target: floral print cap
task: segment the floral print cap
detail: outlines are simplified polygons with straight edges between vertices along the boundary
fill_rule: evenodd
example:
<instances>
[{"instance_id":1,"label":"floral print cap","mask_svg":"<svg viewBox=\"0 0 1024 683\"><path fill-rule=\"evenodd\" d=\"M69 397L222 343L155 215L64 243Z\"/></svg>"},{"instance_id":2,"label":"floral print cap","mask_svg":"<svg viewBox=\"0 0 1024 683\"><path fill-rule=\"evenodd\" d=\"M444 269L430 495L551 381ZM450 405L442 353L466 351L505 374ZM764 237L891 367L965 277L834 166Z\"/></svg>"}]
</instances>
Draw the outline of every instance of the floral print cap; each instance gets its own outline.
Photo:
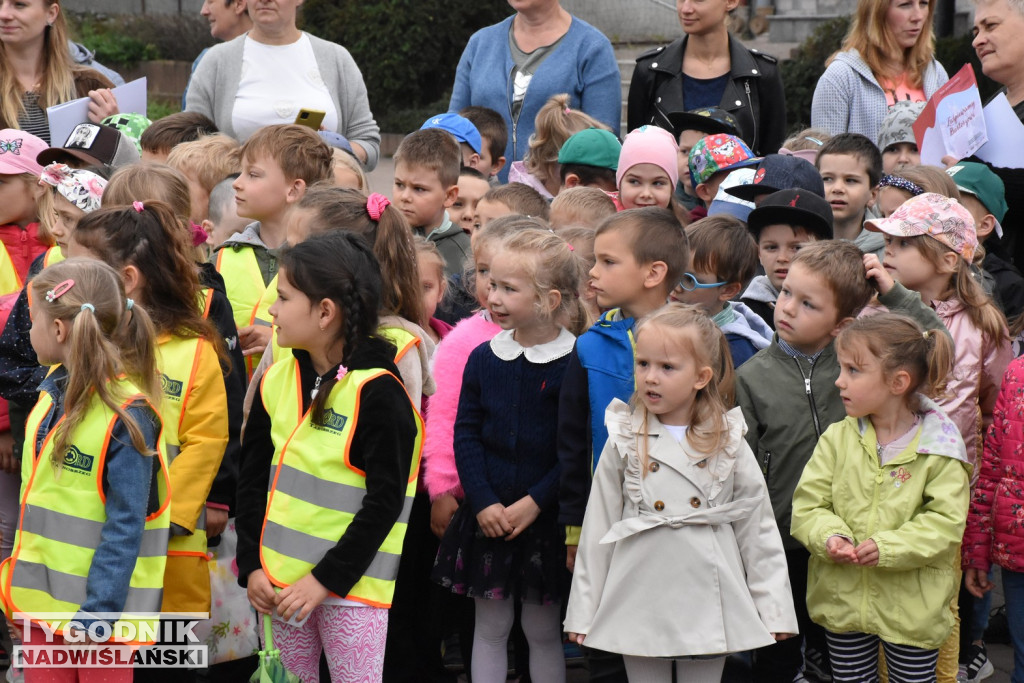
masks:
<instances>
[{"instance_id":1,"label":"floral print cap","mask_svg":"<svg viewBox=\"0 0 1024 683\"><path fill-rule=\"evenodd\" d=\"M102 195L107 184L107 180L89 170L73 169L64 164L58 163L52 163L43 168L40 178L40 185L48 185L56 188L57 192L68 201L86 213L90 213L100 208Z\"/></svg>"},{"instance_id":2,"label":"floral print cap","mask_svg":"<svg viewBox=\"0 0 1024 683\"><path fill-rule=\"evenodd\" d=\"M934 193L924 193L906 200L889 218L869 220L865 222L865 227L870 230L896 236L909 237L927 235L937 240L948 247L970 263L978 246L978 241L974 221L970 213L956 200Z\"/></svg>"}]
</instances>

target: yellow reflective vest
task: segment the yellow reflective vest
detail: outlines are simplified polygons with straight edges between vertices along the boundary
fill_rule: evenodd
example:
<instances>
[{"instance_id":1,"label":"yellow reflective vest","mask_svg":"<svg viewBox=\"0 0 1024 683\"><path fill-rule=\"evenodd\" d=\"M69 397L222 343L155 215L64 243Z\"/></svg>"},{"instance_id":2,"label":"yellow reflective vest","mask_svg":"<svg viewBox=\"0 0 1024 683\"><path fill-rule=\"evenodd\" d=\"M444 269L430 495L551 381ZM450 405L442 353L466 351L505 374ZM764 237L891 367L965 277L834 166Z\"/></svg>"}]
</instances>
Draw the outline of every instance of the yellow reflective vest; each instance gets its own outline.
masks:
<instances>
[{"instance_id":1,"label":"yellow reflective vest","mask_svg":"<svg viewBox=\"0 0 1024 683\"><path fill-rule=\"evenodd\" d=\"M311 410L302 414L301 387L298 362L291 357L274 364L263 378L261 392L271 423L271 438L275 446L267 507L260 543L261 563L270 581L277 586L286 587L306 576L343 535L354 516L361 508L366 489L365 473L351 464L349 449L358 421L360 394L365 383L390 372L382 369L355 370L350 372L333 386L325 408L325 425L316 425L311 422ZM423 433L423 423L411 400L409 404L417 422L417 433L402 512L365 572L344 598L378 607L391 607L402 547L416 487ZM324 457L342 451L343 457Z\"/></svg>"},{"instance_id":2,"label":"yellow reflective vest","mask_svg":"<svg viewBox=\"0 0 1024 683\"><path fill-rule=\"evenodd\" d=\"M216 269L221 275L224 281L228 299L231 305L236 326L239 330L255 324L257 309L261 300L268 289L264 282L262 273L252 247L242 244L230 244L218 249L215 264ZM247 377L251 379L254 371L258 365L262 354L256 354L245 357ZM276 295L276 285L274 291Z\"/></svg>"},{"instance_id":3,"label":"yellow reflective vest","mask_svg":"<svg viewBox=\"0 0 1024 683\"><path fill-rule=\"evenodd\" d=\"M72 619L86 599L86 585L93 556L100 543L102 528L107 518L102 484L108 443L119 415L94 397L81 423L75 429L59 470L52 463L54 428L46 435L40 451L36 453L36 433L53 406L51 395L44 391L27 419L25 444L31 450L22 465L23 486L20 519L11 558L5 561L0 572L0 589L7 614L21 613L36 622L58 629L63 621ZM161 607L170 518L170 486L162 439L157 439L158 466L157 485L159 508L146 518L139 555L132 573L121 622L146 623L151 634ZM121 379L112 383L123 408L145 397L131 382ZM114 633L138 633L135 629L127 630L115 622Z\"/></svg>"}]
</instances>

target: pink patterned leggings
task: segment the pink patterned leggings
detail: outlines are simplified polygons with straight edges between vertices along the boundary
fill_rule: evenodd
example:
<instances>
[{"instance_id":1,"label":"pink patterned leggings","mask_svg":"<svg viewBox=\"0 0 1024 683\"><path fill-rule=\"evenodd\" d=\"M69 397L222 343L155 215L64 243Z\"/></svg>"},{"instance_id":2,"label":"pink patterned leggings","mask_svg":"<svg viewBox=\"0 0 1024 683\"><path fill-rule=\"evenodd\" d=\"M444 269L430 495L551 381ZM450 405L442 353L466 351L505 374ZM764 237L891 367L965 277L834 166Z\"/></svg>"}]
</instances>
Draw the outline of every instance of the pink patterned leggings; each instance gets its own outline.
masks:
<instances>
[{"instance_id":1,"label":"pink patterned leggings","mask_svg":"<svg viewBox=\"0 0 1024 683\"><path fill-rule=\"evenodd\" d=\"M303 683L319 683L319 664L321 652L325 650L331 678L334 683L378 683L382 677L388 619L388 609L373 607L354 607L339 605L321 605L314 609L305 623L299 628L277 620L272 621L272 630L275 647L280 650L282 661L287 669L299 677Z\"/></svg>"}]
</instances>

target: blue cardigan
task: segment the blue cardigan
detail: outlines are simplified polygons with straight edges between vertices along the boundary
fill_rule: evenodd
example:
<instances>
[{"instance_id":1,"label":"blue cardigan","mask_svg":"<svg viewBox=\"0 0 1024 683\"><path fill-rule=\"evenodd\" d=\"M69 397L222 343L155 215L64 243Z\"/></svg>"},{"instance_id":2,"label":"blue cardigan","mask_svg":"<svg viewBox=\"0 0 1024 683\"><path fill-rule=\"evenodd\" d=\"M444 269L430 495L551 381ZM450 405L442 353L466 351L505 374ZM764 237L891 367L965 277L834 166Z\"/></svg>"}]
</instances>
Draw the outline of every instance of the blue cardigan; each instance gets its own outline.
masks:
<instances>
[{"instance_id":1,"label":"blue cardigan","mask_svg":"<svg viewBox=\"0 0 1024 683\"><path fill-rule=\"evenodd\" d=\"M533 134L536 115L550 97L563 93L569 94L571 107L582 111L609 126L618 137L622 113L621 75L609 40L600 31L574 16L569 29L555 49L539 66L526 92L518 124L514 127L511 117L512 84L510 78L514 64L507 39L514 15L499 23L479 30L470 39L459 61L449 111L456 112L467 106L486 106L498 112L505 118L509 133L505 152L506 164L500 175L501 182L507 182L508 169L513 161L521 160L527 151L529 138Z\"/></svg>"}]
</instances>

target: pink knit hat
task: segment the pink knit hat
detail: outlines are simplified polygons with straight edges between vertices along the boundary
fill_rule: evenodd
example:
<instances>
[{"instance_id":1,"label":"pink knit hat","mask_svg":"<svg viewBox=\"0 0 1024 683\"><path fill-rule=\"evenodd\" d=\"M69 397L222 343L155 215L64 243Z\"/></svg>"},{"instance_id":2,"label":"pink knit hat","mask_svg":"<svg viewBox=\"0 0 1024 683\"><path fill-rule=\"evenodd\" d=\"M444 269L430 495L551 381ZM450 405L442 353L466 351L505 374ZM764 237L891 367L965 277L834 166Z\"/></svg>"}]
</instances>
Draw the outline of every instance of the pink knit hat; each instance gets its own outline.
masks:
<instances>
[{"instance_id":1,"label":"pink knit hat","mask_svg":"<svg viewBox=\"0 0 1024 683\"><path fill-rule=\"evenodd\" d=\"M620 188L622 178L629 169L636 165L646 163L654 164L665 171L671 181L673 190L678 181L678 170L677 161L678 147L672 134L664 129L650 125L645 125L634 130L626 136L620 153L616 175L616 186Z\"/></svg>"}]
</instances>

